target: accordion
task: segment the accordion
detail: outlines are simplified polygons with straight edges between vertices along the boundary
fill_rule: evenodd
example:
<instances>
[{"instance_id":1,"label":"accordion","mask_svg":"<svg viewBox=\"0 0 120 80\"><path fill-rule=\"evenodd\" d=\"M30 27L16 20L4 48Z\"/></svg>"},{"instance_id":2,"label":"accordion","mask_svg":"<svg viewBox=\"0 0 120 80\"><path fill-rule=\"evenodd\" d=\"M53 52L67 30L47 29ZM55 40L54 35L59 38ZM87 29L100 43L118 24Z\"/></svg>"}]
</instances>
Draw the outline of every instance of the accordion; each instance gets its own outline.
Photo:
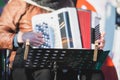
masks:
<instances>
[{"instance_id":1,"label":"accordion","mask_svg":"<svg viewBox=\"0 0 120 80\"><path fill-rule=\"evenodd\" d=\"M68 8L63 8L52 12L50 13L41 14L35 15L32 19L32 24L34 33L35 32L41 32L43 35L45 42L43 45L40 45L40 48L57 48L74 49L78 49L87 48L91 49L92 48L92 44L94 44L95 39L99 39L100 36L99 25L100 18L99 18L97 13L92 12L88 10L85 10L76 8L66 7Z\"/></svg>"},{"instance_id":2,"label":"accordion","mask_svg":"<svg viewBox=\"0 0 120 80\"><path fill-rule=\"evenodd\" d=\"M100 38L99 23L100 17L99 19L98 14L87 10L85 10L74 8L66 7L68 8L64 8L51 12L52 13L41 14L35 15L32 19L32 24L34 33L35 32L42 33L45 41L45 43L36 48L36 47L28 49L29 48L28 45L25 49L26 53L25 54L27 55L28 53L28 57L26 55L25 59L26 60L25 64L25 67L30 68L52 68L52 69L56 68L54 67L59 65L59 68L70 68L89 69L100 69L101 66L105 59L108 54L104 54L102 50L98 50L98 55L96 56L94 56L94 51L92 45L94 45L94 42L95 40ZM93 59L95 58L97 61L98 62L94 62ZM85 48L87 49L82 49ZM107 53L109 52L104 52Z\"/></svg>"}]
</instances>

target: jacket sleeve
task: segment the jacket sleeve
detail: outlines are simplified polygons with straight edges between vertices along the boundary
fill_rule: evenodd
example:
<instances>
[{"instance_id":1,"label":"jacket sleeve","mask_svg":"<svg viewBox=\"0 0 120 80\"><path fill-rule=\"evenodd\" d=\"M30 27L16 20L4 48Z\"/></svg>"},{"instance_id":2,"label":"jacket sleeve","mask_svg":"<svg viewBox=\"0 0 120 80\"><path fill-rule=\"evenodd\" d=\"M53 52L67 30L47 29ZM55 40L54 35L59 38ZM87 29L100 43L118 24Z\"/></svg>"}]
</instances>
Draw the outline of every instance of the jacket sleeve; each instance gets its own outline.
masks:
<instances>
[{"instance_id":1,"label":"jacket sleeve","mask_svg":"<svg viewBox=\"0 0 120 80\"><path fill-rule=\"evenodd\" d=\"M19 27L18 24L19 20L21 16L25 11L25 9L26 3L22 0L13 0L9 2L8 3L4 8L2 13L0 17L0 49L13 49L13 43L14 37L17 32L17 27Z\"/></svg>"}]
</instances>

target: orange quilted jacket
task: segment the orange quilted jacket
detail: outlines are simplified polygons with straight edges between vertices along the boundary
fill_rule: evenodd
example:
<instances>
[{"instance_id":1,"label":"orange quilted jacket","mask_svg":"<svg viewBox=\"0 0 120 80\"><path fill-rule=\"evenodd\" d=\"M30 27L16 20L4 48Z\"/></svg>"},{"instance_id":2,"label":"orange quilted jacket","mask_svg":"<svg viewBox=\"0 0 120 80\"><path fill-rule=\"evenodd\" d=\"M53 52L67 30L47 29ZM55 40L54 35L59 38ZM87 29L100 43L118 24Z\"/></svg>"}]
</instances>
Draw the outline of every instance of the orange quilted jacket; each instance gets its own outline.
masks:
<instances>
[{"instance_id":1,"label":"orange quilted jacket","mask_svg":"<svg viewBox=\"0 0 120 80\"><path fill-rule=\"evenodd\" d=\"M13 62L16 52L17 51L13 51L13 39L15 35L18 31L18 29L23 32L32 31L31 20L32 16L38 14L42 13L46 13L47 11L39 7L31 5L27 3L22 0L13 0L9 2L8 3L4 8L2 13L0 17L0 49L7 49L11 50L10 62Z\"/></svg>"}]
</instances>

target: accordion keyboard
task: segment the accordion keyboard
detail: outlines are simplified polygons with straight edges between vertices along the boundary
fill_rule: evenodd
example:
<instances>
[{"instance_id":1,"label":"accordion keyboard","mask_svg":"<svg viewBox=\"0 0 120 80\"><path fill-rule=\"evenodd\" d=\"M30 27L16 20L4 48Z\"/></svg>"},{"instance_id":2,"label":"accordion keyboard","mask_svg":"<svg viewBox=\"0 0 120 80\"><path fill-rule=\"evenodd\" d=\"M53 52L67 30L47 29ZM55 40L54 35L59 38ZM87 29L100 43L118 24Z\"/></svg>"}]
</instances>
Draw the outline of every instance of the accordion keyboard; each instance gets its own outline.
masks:
<instances>
[{"instance_id":1,"label":"accordion keyboard","mask_svg":"<svg viewBox=\"0 0 120 80\"><path fill-rule=\"evenodd\" d=\"M53 48L54 46L54 32L52 28L53 27L48 26L48 24L47 23L43 23L41 24L37 24L35 27L36 32L41 32L45 41L46 42L38 47L40 48Z\"/></svg>"}]
</instances>

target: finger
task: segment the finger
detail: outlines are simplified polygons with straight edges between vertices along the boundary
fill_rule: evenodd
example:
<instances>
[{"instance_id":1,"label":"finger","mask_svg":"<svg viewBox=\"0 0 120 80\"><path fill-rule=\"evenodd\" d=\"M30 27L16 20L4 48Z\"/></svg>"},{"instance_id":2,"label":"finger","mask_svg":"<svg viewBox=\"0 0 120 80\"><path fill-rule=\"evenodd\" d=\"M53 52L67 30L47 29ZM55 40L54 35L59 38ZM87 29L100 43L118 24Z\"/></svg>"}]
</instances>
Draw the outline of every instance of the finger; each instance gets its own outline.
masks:
<instances>
[{"instance_id":1,"label":"finger","mask_svg":"<svg viewBox=\"0 0 120 80\"><path fill-rule=\"evenodd\" d=\"M103 42L99 42L101 43L97 46L102 49L103 49L105 44Z\"/></svg>"},{"instance_id":2,"label":"finger","mask_svg":"<svg viewBox=\"0 0 120 80\"><path fill-rule=\"evenodd\" d=\"M98 46L99 49L103 49L105 47L101 45Z\"/></svg>"},{"instance_id":3,"label":"finger","mask_svg":"<svg viewBox=\"0 0 120 80\"><path fill-rule=\"evenodd\" d=\"M32 42L40 43L44 43L45 42L44 38L39 38L37 37L33 39Z\"/></svg>"},{"instance_id":4,"label":"finger","mask_svg":"<svg viewBox=\"0 0 120 80\"><path fill-rule=\"evenodd\" d=\"M39 46L43 44L41 44L35 43L30 45L37 47Z\"/></svg>"},{"instance_id":5,"label":"finger","mask_svg":"<svg viewBox=\"0 0 120 80\"><path fill-rule=\"evenodd\" d=\"M105 36L105 32L102 32L101 34L101 38L104 38Z\"/></svg>"},{"instance_id":6,"label":"finger","mask_svg":"<svg viewBox=\"0 0 120 80\"><path fill-rule=\"evenodd\" d=\"M30 43L30 44L34 46L39 46L45 43L39 41L35 41Z\"/></svg>"},{"instance_id":7,"label":"finger","mask_svg":"<svg viewBox=\"0 0 120 80\"><path fill-rule=\"evenodd\" d=\"M103 49L105 41L104 43L104 40L96 40L97 45L98 43L98 48L101 49Z\"/></svg>"},{"instance_id":8,"label":"finger","mask_svg":"<svg viewBox=\"0 0 120 80\"><path fill-rule=\"evenodd\" d=\"M44 38L43 37L42 33L37 33L36 36L40 38Z\"/></svg>"}]
</instances>

